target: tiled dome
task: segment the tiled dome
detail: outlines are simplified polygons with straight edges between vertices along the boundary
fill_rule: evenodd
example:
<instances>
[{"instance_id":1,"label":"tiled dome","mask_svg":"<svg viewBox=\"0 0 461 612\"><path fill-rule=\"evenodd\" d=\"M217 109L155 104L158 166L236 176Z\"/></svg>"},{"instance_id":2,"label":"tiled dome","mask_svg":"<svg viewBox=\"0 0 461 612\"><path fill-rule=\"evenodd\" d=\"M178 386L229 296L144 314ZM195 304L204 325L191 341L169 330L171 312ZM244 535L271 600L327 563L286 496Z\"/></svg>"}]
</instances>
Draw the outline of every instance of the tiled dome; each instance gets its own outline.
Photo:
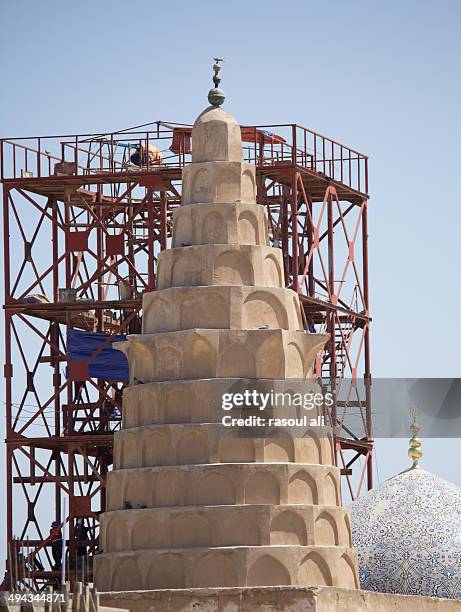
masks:
<instances>
[{"instance_id":1,"label":"tiled dome","mask_svg":"<svg viewBox=\"0 0 461 612\"><path fill-rule=\"evenodd\" d=\"M352 529L353 543L358 555L361 587L366 590L391 593L432 596L461 599L461 488L417 467L408 470L386 481L382 485L355 501L352 506Z\"/></svg>"}]
</instances>

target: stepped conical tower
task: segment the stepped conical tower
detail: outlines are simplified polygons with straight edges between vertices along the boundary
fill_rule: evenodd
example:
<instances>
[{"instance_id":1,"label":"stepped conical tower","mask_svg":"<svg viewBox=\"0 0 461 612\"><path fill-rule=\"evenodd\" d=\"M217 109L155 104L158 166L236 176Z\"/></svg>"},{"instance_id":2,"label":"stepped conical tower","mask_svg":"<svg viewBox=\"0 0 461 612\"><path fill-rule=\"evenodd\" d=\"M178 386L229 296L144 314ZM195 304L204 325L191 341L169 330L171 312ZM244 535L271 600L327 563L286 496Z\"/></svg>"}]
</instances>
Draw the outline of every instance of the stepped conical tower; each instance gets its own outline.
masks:
<instances>
[{"instance_id":1,"label":"stepped conical tower","mask_svg":"<svg viewBox=\"0 0 461 612\"><path fill-rule=\"evenodd\" d=\"M281 250L268 246L266 212L255 200L255 167L243 162L240 129L235 119L219 107L223 97L218 89L210 91L211 106L199 116L192 131L193 160L183 171L182 205L174 214L173 247L159 254L157 290L143 296L143 334L130 336L119 348L128 356L131 381L124 394L124 427L115 437L114 471L109 474L107 510L101 519L102 554L95 558L95 583L100 590L178 589L183 588L276 585L331 585L356 589L358 584L355 554L352 550L348 512L341 507L339 471L334 465L332 436L315 434L312 427L304 437L294 437L288 430L283 436L237 437L222 425L222 394L245 388L296 390L319 390L311 379L313 359L329 337L304 331L298 296L284 286Z\"/></svg>"}]
</instances>

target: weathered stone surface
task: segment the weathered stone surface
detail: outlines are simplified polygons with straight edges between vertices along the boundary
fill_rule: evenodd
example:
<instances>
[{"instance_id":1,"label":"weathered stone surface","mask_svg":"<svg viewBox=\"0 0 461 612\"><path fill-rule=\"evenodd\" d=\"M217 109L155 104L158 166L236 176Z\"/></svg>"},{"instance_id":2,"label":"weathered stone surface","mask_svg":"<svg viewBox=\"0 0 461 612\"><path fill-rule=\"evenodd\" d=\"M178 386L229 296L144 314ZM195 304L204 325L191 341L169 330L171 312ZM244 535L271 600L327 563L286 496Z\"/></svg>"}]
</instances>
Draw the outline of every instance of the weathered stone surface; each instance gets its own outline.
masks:
<instances>
[{"instance_id":1,"label":"weathered stone surface","mask_svg":"<svg viewBox=\"0 0 461 612\"><path fill-rule=\"evenodd\" d=\"M105 554L105 566L97 564L95 569L97 580L101 590L111 590L112 584L121 585L126 590L215 587L297 585L305 585L311 582L336 587L338 583L345 584L345 588L358 588L355 552L351 548L339 546L302 546L278 545L276 546L251 546L203 548L169 549L158 550L154 549Z\"/></svg>"},{"instance_id":2,"label":"weathered stone surface","mask_svg":"<svg viewBox=\"0 0 461 612\"><path fill-rule=\"evenodd\" d=\"M229 161L242 161L241 131L240 127L236 120L229 114L221 108L209 107L199 115L195 122L192 134L192 160L193 164L204 162Z\"/></svg>"},{"instance_id":3,"label":"weathered stone surface","mask_svg":"<svg viewBox=\"0 0 461 612\"><path fill-rule=\"evenodd\" d=\"M173 212L173 237L172 248L177 247L204 244L217 244L268 245L267 230L268 225L267 214L265 207L255 203L232 202L232 203L207 204L203 203L193 204L176 208Z\"/></svg>"},{"instance_id":4,"label":"weathered stone surface","mask_svg":"<svg viewBox=\"0 0 461 612\"><path fill-rule=\"evenodd\" d=\"M334 506L299 505L265 505L190 507L178 507L139 509L130 511L123 510L105 513L101 523L101 541L104 550L109 553L145 549L184 548L236 546L277 546L281 544L307 546L334 546L351 547L351 537L349 513L346 509Z\"/></svg>"},{"instance_id":5,"label":"weathered stone surface","mask_svg":"<svg viewBox=\"0 0 461 612\"><path fill-rule=\"evenodd\" d=\"M182 174L183 185L180 203L184 206L200 203L214 203L241 202L254 203L256 195L255 166L241 162L222 162L202 163L193 164L183 167Z\"/></svg>"},{"instance_id":6,"label":"weathered stone surface","mask_svg":"<svg viewBox=\"0 0 461 612\"><path fill-rule=\"evenodd\" d=\"M288 331L280 329L247 330L195 329L190 330L152 334L130 335L127 341L114 343L112 347L125 353L130 364L130 384L167 380L211 378L248 378L260 379L309 378L312 374L312 364L316 354L322 349L329 336L325 334L310 334L300 331Z\"/></svg>"},{"instance_id":7,"label":"weathered stone surface","mask_svg":"<svg viewBox=\"0 0 461 612\"><path fill-rule=\"evenodd\" d=\"M158 256L157 289L164 289L170 287L191 287L203 285L226 285L276 287L284 287L282 253L280 249L266 246L205 244L187 247L176 248L163 251Z\"/></svg>"},{"instance_id":8,"label":"weathered stone surface","mask_svg":"<svg viewBox=\"0 0 461 612\"><path fill-rule=\"evenodd\" d=\"M237 436L234 429L219 423L149 425L124 430L115 433L116 442L114 460L114 469L171 465L255 462L269 463L283 461L293 463L334 464L332 435L329 428L306 427L294 428L272 427L264 437ZM313 411L305 414L310 418L320 411ZM226 418L241 416L229 412ZM286 408L285 415L289 412Z\"/></svg>"},{"instance_id":9,"label":"weathered stone surface","mask_svg":"<svg viewBox=\"0 0 461 612\"><path fill-rule=\"evenodd\" d=\"M177 590L159 590L124 592L110 592L101 594L101 601L105 604L120 608L125 608L133 612L238 612L391 612L461 612L461 601L424 597L393 595L325 586L314 588L291 586L282 587L224 588L212 588Z\"/></svg>"},{"instance_id":10,"label":"weathered stone surface","mask_svg":"<svg viewBox=\"0 0 461 612\"><path fill-rule=\"evenodd\" d=\"M174 423L207 423L221 421L223 416L222 401L224 393L242 393L247 389L251 388L260 393L285 393L305 395L318 393L320 387L311 380L288 379L284 380L262 379L257 381L243 378L214 378L216 379L192 380L162 381L128 387L124 390L123 405L123 429L151 424ZM289 410L284 406L274 405L273 417L302 416L307 413L304 407L294 407ZM329 463L329 457L321 455L318 463Z\"/></svg>"},{"instance_id":11,"label":"weathered stone surface","mask_svg":"<svg viewBox=\"0 0 461 612\"><path fill-rule=\"evenodd\" d=\"M126 501L132 506L157 507L262 504L277 505L292 504L341 505L340 496L339 470L334 466L291 463L240 463L205 464L127 468L110 472L108 476L108 487L107 510L122 510Z\"/></svg>"},{"instance_id":12,"label":"weathered stone surface","mask_svg":"<svg viewBox=\"0 0 461 612\"><path fill-rule=\"evenodd\" d=\"M302 330L303 326L298 295L293 291L276 287L208 286L199 287L176 287L151 292L144 295L143 302L143 315L142 334L149 334L159 332L183 330L197 328L220 329L258 329L262 327L273 329Z\"/></svg>"}]
</instances>

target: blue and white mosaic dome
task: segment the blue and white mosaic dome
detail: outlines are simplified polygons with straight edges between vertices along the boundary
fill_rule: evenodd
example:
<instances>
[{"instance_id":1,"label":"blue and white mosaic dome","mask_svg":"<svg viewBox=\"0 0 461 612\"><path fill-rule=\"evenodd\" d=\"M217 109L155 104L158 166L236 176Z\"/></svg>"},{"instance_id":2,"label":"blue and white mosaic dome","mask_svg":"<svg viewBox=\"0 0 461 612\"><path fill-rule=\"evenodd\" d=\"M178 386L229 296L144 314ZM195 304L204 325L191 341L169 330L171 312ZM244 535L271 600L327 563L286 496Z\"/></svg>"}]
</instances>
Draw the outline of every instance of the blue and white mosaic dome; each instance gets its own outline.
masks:
<instances>
[{"instance_id":1,"label":"blue and white mosaic dome","mask_svg":"<svg viewBox=\"0 0 461 612\"><path fill-rule=\"evenodd\" d=\"M382 485L355 501L352 506L352 539L358 555L361 589L390 593L461 599L461 489L450 483L418 467L404 472L386 481Z\"/></svg>"}]
</instances>

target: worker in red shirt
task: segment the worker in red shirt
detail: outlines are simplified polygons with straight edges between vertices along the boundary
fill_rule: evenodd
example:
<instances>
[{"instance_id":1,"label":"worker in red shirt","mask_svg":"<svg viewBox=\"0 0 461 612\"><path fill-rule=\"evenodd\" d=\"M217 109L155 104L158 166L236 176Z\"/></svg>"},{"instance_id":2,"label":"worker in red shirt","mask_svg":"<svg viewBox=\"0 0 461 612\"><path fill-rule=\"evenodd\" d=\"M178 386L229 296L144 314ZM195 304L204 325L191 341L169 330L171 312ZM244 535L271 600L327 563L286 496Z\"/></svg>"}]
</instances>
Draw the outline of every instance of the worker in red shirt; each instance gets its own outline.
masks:
<instances>
[{"instance_id":1,"label":"worker in red shirt","mask_svg":"<svg viewBox=\"0 0 461 612\"><path fill-rule=\"evenodd\" d=\"M51 542L52 552L54 563L53 569L61 569L62 561L62 547L63 545L61 524L57 521L53 521L51 525L49 536L49 541Z\"/></svg>"}]
</instances>

